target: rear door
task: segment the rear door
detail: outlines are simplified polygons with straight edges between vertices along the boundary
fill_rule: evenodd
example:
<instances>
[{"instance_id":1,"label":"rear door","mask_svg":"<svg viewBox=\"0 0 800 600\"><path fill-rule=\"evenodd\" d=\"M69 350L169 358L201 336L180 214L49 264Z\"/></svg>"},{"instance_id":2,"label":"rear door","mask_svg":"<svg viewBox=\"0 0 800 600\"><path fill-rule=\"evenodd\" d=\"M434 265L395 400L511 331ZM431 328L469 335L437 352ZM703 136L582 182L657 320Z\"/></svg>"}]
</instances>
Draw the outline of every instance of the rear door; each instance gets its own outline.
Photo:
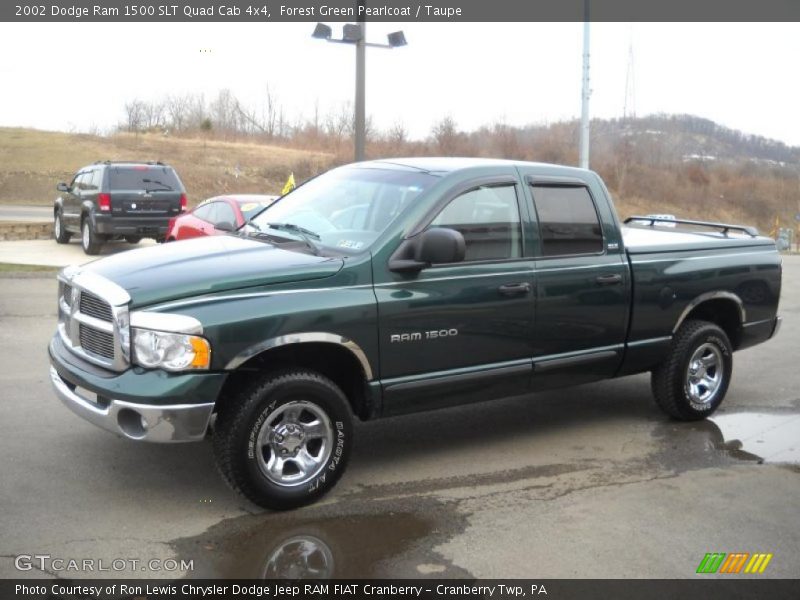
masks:
<instances>
[{"instance_id":1,"label":"rear door","mask_svg":"<svg viewBox=\"0 0 800 600\"><path fill-rule=\"evenodd\" d=\"M135 217L157 219L166 219L179 214L183 186L172 168L161 165L136 165L132 166L113 166L109 168L108 184L111 197L112 215L122 217Z\"/></svg>"},{"instance_id":2,"label":"rear door","mask_svg":"<svg viewBox=\"0 0 800 600\"><path fill-rule=\"evenodd\" d=\"M534 389L543 389L551 386L592 381L613 376L622 360L629 313L630 289L629 269L619 237L615 218L600 187L594 189L580 181L529 178L526 187L539 232L539 247L536 265L537 299L533 341Z\"/></svg>"}]
</instances>

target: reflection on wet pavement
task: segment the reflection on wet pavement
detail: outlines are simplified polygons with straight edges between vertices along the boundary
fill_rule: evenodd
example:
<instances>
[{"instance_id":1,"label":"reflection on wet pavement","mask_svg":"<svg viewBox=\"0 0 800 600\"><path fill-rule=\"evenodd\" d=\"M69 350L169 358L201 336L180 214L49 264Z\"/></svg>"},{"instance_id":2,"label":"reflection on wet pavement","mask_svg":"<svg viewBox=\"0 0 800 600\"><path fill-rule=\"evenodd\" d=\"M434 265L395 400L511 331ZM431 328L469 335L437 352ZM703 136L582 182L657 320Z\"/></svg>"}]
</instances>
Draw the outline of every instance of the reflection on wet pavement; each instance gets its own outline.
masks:
<instances>
[{"instance_id":1,"label":"reflection on wet pavement","mask_svg":"<svg viewBox=\"0 0 800 600\"><path fill-rule=\"evenodd\" d=\"M705 421L688 423L614 413L598 403L580 412L580 423L565 410L536 406L528 408L529 422L505 422L506 411L491 416L507 435L517 433L516 448L525 448L518 461L503 469L458 474L444 466L492 444L507 445L507 439L492 440L489 434L475 438L473 419L483 420L486 415L468 413L442 437L426 436L426 428L438 426L436 416L410 427L422 442L409 446L404 436L392 437L393 423L371 424L361 439L361 471L329 501L293 512L246 515L222 521L199 536L175 540L172 545L178 556L195 561L191 577L321 579L338 578L469 578L479 576L448 558L455 542L481 552L471 529L472 517L484 510L510 511L528 521L548 512L547 506L569 495L590 490L675 478L684 473L764 462L800 464L800 412L720 412ZM410 470L403 460L420 465L419 444L426 444L422 458L433 457L438 468ZM369 469L383 470L390 455L394 461L394 473L409 479L376 478ZM509 540L508 552L518 552L513 525L491 535Z\"/></svg>"},{"instance_id":2,"label":"reflection on wet pavement","mask_svg":"<svg viewBox=\"0 0 800 600\"><path fill-rule=\"evenodd\" d=\"M432 509L416 514L393 512L364 514L365 507L358 502L359 515L324 514L313 518L294 518L298 513L272 514L235 518L214 527L202 536L179 541L177 547L179 553L194 560L193 577L288 579L312 579L382 577L466 577L466 573L445 563L430 550L431 543L445 538L437 527Z\"/></svg>"},{"instance_id":3,"label":"reflection on wet pavement","mask_svg":"<svg viewBox=\"0 0 800 600\"><path fill-rule=\"evenodd\" d=\"M730 414L719 414L708 419L718 427L726 448L730 451L738 451L757 457L762 461L771 463L800 464L800 413L769 413L741 412Z\"/></svg>"}]
</instances>

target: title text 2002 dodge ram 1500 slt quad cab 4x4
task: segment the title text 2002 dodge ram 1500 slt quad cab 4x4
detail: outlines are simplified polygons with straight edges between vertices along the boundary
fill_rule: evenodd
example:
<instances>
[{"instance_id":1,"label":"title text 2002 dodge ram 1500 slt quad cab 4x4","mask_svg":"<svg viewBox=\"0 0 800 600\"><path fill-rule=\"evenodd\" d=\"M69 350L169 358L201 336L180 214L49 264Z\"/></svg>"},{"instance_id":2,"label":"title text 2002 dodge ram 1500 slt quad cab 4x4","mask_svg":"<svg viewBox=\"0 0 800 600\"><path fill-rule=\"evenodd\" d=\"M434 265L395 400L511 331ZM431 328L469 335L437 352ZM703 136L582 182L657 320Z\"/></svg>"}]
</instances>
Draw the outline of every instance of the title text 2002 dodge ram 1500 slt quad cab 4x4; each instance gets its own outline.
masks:
<instances>
[{"instance_id":1,"label":"title text 2002 dodge ram 1500 slt quad cab 4x4","mask_svg":"<svg viewBox=\"0 0 800 600\"><path fill-rule=\"evenodd\" d=\"M259 506L288 509L316 500L333 486L345 469L353 440L353 419L372 419L651 371L653 393L659 406L674 419L693 420L709 416L724 398L731 378L733 352L767 340L777 332L782 263L773 241L741 226L671 221L678 227L662 228L655 217L639 217L621 227L603 181L592 171L550 165L495 160L423 158L360 163L331 170L295 189L232 234L134 250L60 273L58 329L50 345L51 379L58 396L70 409L96 425L133 440L168 442L203 440L210 428L218 466L229 484Z\"/></svg>"}]
</instances>

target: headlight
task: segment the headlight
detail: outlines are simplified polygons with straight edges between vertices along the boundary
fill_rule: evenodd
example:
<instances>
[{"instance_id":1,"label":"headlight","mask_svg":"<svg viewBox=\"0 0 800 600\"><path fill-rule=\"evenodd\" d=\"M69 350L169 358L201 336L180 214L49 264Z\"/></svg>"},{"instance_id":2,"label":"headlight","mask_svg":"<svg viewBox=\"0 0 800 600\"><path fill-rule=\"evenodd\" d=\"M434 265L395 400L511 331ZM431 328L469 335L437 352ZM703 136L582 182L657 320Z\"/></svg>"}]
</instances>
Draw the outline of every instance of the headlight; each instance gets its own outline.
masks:
<instances>
[{"instance_id":1,"label":"headlight","mask_svg":"<svg viewBox=\"0 0 800 600\"><path fill-rule=\"evenodd\" d=\"M133 344L133 363L146 368L159 368L171 371L177 371L209 368L211 351L209 342L204 338L200 336L143 329L132 328L131 332Z\"/></svg>"}]
</instances>

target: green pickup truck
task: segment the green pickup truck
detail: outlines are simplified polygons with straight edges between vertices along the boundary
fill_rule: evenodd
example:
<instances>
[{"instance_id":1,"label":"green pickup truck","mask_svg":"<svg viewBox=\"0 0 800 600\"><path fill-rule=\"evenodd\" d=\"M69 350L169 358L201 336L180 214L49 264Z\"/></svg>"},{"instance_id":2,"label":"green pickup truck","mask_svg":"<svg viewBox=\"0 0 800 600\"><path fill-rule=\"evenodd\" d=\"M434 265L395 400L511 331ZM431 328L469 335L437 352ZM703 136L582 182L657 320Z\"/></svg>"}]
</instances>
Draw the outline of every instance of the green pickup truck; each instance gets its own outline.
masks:
<instances>
[{"instance_id":1,"label":"green pickup truck","mask_svg":"<svg viewBox=\"0 0 800 600\"><path fill-rule=\"evenodd\" d=\"M260 506L283 510L313 502L333 487L346 466L353 442L354 422L504 397L650 371L656 403L674 419L695 420L709 416L724 399L731 377L733 352L768 340L778 331L781 261L774 242L749 227L670 219L664 228L658 217L635 217L620 224L604 182L592 171L552 165L483 159L420 158L366 162L334 169L304 183L231 234L135 250L62 271L59 276L58 327L49 347L51 381L60 400L87 421L129 439L159 442L201 441L211 432L218 467L230 485Z\"/></svg>"}]
</instances>

